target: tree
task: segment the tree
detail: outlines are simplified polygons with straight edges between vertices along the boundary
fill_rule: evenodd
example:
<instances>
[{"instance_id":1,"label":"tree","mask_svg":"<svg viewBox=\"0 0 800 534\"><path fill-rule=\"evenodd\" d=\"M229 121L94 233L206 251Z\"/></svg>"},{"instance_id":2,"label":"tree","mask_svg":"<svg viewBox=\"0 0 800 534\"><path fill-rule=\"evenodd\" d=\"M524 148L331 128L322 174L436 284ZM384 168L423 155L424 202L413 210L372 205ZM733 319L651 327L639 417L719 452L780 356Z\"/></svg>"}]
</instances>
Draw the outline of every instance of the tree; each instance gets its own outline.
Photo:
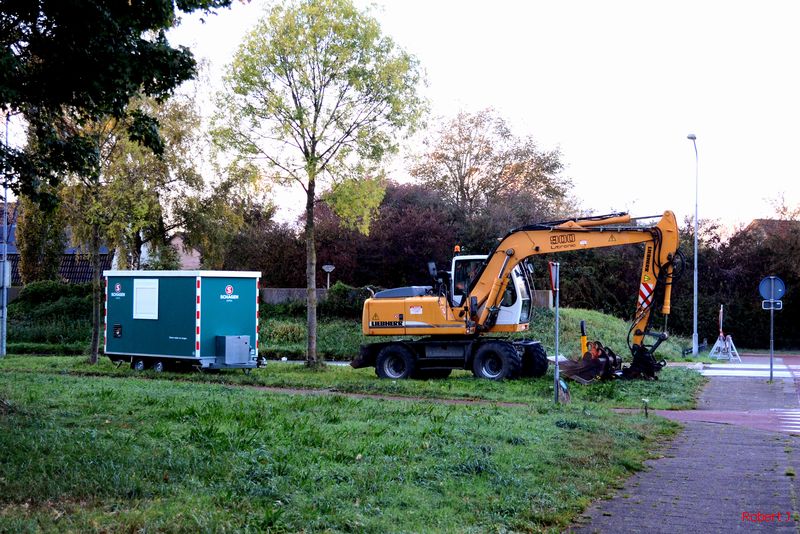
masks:
<instances>
[{"instance_id":1,"label":"tree","mask_svg":"<svg viewBox=\"0 0 800 534\"><path fill-rule=\"evenodd\" d=\"M99 166L96 172L86 175L73 174L68 176L61 190L61 209L72 230L72 239L77 244L86 244L93 269L93 323L90 360L97 362L101 313L103 307L99 251L102 243L118 250L121 265L142 266L140 261L142 245L149 244L154 254L151 267L174 267L177 263L177 257L169 242L170 233L185 223L190 212L203 192L203 181L195 170L192 155L198 120L191 100L174 100L160 104L154 100L138 99L129 106L152 116L158 117L163 125L162 154L158 157L131 138L126 120L108 117L104 120L62 124L95 143Z\"/></svg>"},{"instance_id":2,"label":"tree","mask_svg":"<svg viewBox=\"0 0 800 534\"><path fill-rule=\"evenodd\" d=\"M189 12L231 5L231 0L142 0L135 2L121 2L114 0L65 0L42 2L4 0L0 6L0 106L4 113L21 113L38 143L20 149L0 142L0 161L6 180L16 192L51 202L56 199L43 184L54 185L66 175L92 176L98 173L101 164L97 144L91 136L94 130L73 127L113 119L123 123L130 138L161 154L163 147L156 119L142 110L128 107L129 100L140 93L163 100L175 87L195 74L195 63L188 48L171 48L164 32L175 23L175 10Z\"/></svg>"},{"instance_id":3,"label":"tree","mask_svg":"<svg viewBox=\"0 0 800 534\"><path fill-rule=\"evenodd\" d=\"M202 196L186 198L178 213L184 230L183 241L185 246L195 248L201 252L201 263L204 268L221 269L230 264L226 256L234 251L232 242L249 224L248 215L263 209L271 213L273 208L267 198L270 191L257 184L258 173L252 165L233 166L228 168L224 178L209 185Z\"/></svg>"},{"instance_id":4,"label":"tree","mask_svg":"<svg viewBox=\"0 0 800 534\"><path fill-rule=\"evenodd\" d=\"M776 198L769 200L779 220L789 220L793 221L800 220L800 206L795 205L793 206L789 204L785 197L785 193L781 192Z\"/></svg>"},{"instance_id":5,"label":"tree","mask_svg":"<svg viewBox=\"0 0 800 534\"><path fill-rule=\"evenodd\" d=\"M5 180L15 191L51 205L57 200L50 192L66 175L76 178L77 184L65 190L85 209L86 237L93 255L94 282L93 327L90 361L96 362L98 355L100 310L102 306L98 255L103 217L101 166L105 155L113 145L113 130L122 127L129 139L149 148L159 155L163 153L164 147L156 119L141 109L127 106L132 97L140 94L163 100L182 82L195 76L195 63L188 49L170 47L164 32L175 23L176 3L171 0L140 0L136 2L120 2L113 0L64 0L56 2L2 2L0 8L0 106L6 114L21 113L28 127L28 136L36 141L20 149L0 143L0 158ZM186 12L229 6L231 0L177 0L177 9Z\"/></svg>"},{"instance_id":6,"label":"tree","mask_svg":"<svg viewBox=\"0 0 800 534\"><path fill-rule=\"evenodd\" d=\"M531 136L520 138L513 135L507 123L490 108L473 114L462 112L442 124L437 133L425 141L428 151L417 158L410 170L412 175L441 193L460 218L473 222L485 210L507 199L523 195L541 211L558 213L568 199L567 190L570 182L561 175L563 167L559 150L541 151Z\"/></svg>"},{"instance_id":7,"label":"tree","mask_svg":"<svg viewBox=\"0 0 800 534\"><path fill-rule=\"evenodd\" d=\"M18 223L16 233L17 246L19 253L19 271L23 284L44 280L57 280L66 237L63 215L59 209L45 210L41 209L37 203L22 195L19 199L18 210Z\"/></svg>"},{"instance_id":8,"label":"tree","mask_svg":"<svg viewBox=\"0 0 800 534\"><path fill-rule=\"evenodd\" d=\"M301 186L305 193L305 229L308 339L307 365L319 365L316 344L316 292L315 203L326 185L332 183L333 205L347 224L366 230L366 223L379 204L383 194L376 177L376 167L395 146L396 134L413 127L424 107L416 92L420 77L416 59L398 48L390 38L382 35L377 21L367 13L359 11L350 0L298 0L286 6L275 6L246 37L236 54L226 76L227 91L220 96L216 135L217 144L230 150L238 160L263 164L270 177L279 182Z\"/></svg>"},{"instance_id":9,"label":"tree","mask_svg":"<svg viewBox=\"0 0 800 534\"><path fill-rule=\"evenodd\" d=\"M303 264L305 247L302 238L292 226L288 224L275 222L272 218L275 210L272 206L261 206L253 204L242 210L244 214L244 226L228 242L223 268L233 270L254 270L262 273L261 283L263 287L301 287L305 278L303 272L295 267Z\"/></svg>"},{"instance_id":10,"label":"tree","mask_svg":"<svg viewBox=\"0 0 800 534\"><path fill-rule=\"evenodd\" d=\"M187 94L160 103L152 99L135 99L131 105L157 119L160 124L164 148L160 157L131 139L124 130L114 132L115 138L113 148L102 163L102 170L107 180L108 189L103 195L108 204L104 237L108 244L117 250L118 265L138 270L143 267L141 260L144 246L150 248L151 265L174 265L176 258L169 241L175 231L184 227L186 218L190 216L187 203L203 193L204 182L198 170L199 135L200 119L194 100Z\"/></svg>"},{"instance_id":11,"label":"tree","mask_svg":"<svg viewBox=\"0 0 800 534\"><path fill-rule=\"evenodd\" d=\"M473 253L486 253L492 249L500 238L512 229L523 225L574 216L577 211L573 203L565 199L561 201L555 199L551 202L544 203L535 195L527 191L518 191L505 194L499 194L490 202L467 217L460 211L451 212L452 224L457 230L459 245Z\"/></svg>"},{"instance_id":12,"label":"tree","mask_svg":"<svg viewBox=\"0 0 800 534\"><path fill-rule=\"evenodd\" d=\"M321 262L335 264L335 279L357 286L394 287L402 285L424 285L432 282L426 266L430 260L440 265L449 265L456 239L456 232L446 212L441 209L442 200L438 193L418 184L399 184L387 181L386 194L377 214L372 222L369 236L365 236L344 226L338 216L325 204L318 207L316 224L319 257ZM318 281L325 281L324 273L320 272Z\"/></svg>"}]
</instances>

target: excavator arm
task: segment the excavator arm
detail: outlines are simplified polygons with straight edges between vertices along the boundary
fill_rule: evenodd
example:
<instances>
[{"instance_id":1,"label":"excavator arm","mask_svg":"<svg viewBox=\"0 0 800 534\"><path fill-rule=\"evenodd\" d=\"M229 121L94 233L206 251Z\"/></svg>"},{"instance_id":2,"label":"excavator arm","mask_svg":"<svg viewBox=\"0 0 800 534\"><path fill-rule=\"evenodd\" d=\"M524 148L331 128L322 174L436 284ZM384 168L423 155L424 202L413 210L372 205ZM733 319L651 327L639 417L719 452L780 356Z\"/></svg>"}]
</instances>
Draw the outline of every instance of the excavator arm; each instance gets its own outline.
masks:
<instances>
[{"instance_id":1,"label":"excavator arm","mask_svg":"<svg viewBox=\"0 0 800 534\"><path fill-rule=\"evenodd\" d=\"M678 228L675 216L671 211L666 211L655 225L630 225L634 221L628 214L620 214L550 222L520 227L509 232L489 255L483 269L471 284L468 293L472 317L477 331L491 332L510 273L517 264L531 256L597 248L612 247L631 244L644 244L644 255L636 311L631 329L630 344L633 353L645 346L644 338L647 334L656 288L663 289L661 313L667 316L670 312L671 286L674 262L678 248Z\"/></svg>"}]
</instances>

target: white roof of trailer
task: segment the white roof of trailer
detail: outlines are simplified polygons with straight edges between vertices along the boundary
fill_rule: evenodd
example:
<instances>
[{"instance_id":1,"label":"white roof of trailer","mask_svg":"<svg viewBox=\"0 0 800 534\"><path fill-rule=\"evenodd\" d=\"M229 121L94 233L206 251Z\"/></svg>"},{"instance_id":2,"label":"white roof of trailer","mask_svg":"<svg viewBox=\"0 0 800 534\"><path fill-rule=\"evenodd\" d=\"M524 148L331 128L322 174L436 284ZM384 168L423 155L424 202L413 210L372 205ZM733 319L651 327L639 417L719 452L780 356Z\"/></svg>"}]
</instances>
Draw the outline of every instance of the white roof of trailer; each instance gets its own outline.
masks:
<instances>
[{"instance_id":1,"label":"white roof of trailer","mask_svg":"<svg viewBox=\"0 0 800 534\"><path fill-rule=\"evenodd\" d=\"M263 273L255 271L230 271L208 270L105 270L102 274L106 277L112 276L123 277L141 277L145 276L152 277L209 277L242 278L260 278Z\"/></svg>"}]
</instances>

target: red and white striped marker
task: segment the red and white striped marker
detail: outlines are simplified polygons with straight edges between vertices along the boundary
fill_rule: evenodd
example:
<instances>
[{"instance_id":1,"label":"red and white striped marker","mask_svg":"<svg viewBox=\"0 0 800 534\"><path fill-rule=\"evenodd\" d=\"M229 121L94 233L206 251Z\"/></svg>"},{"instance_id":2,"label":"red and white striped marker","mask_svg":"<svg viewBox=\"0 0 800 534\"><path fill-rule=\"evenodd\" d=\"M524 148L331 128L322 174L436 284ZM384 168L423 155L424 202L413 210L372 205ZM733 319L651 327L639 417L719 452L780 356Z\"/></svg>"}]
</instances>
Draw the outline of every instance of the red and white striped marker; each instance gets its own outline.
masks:
<instances>
[{"instance_id":1,"label":"red and white striped marker","mask_svg":"<svg viewBox=\"0 0 800 534\"><path fill-rule=\"evenodd\" d=\"M195 357L198 358L200 357L200 312L201 290L201 278L198 276L196 279L196 326L195 349Z\"/></svg>"},{"instance_id":2,"label":"red and white striped marker","mask_svg":"<svg viewBox=\"0 0 800 534\"><path fill-rule=\"evenodd\" d=\"M255 334L255 340L254 347L257 355L258 353L258 347L259 311L260 289L260 278L257 278L256 285L256 311Z\"/></svg>"},{"instance_id":3,"label":"red and white striped marker","mask_svg":"<svg viewBox=\"0 0 800 534\"><path fill-rule=\"evenodd\" d=\"M638 302L640 308L645 309L649 307L652 303L654 287L654 284L645 283L643 282L640 287Z\"/></svg>"},{"instance_id":4,"label":"red and white striped marker","mask_svg":"<svg viewBox=\"0 0 800 534\"><path fill-rule=\"evenodd\" d=\"M106 353L107 351L107 336L108 332L107 327L107 317L108 295L108 277L105 280L105 288L104 311L104 341L103 352Z\"/></svg>"}]
</instances>

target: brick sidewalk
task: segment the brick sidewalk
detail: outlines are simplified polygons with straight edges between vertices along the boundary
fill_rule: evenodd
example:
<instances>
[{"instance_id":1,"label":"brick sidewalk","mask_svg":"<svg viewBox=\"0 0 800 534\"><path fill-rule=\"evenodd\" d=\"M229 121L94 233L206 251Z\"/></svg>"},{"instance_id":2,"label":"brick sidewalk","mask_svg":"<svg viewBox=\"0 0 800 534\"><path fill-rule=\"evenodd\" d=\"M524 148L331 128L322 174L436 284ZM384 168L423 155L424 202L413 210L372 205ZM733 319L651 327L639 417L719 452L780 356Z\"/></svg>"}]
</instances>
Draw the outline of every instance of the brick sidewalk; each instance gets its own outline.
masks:
<instances>
[{"instance_id":1,"label":"brick sidewalk","mask_svg":"<svg viewBox=\"0 0 800 534\"><path fill-rule=\"evenodd\" d=\"M736 425L687 421L681 434L662 452L663 458L646 462L647 469L633 476L612 499L597 502L589 508L570 531L585 533L645 532L650 533L701 532L706 533L741 531L800 532L800 521L787 520L787 512L800 512L800 485L790 473L800 473L800 437ZM698 407L707 410L738 410L776 408L800 408L792 380L776 381L772 384L756 379L712 378L699 400ZM746 517L758 518L774 520L751 523Z\"/></svg>"}]
</instances>

